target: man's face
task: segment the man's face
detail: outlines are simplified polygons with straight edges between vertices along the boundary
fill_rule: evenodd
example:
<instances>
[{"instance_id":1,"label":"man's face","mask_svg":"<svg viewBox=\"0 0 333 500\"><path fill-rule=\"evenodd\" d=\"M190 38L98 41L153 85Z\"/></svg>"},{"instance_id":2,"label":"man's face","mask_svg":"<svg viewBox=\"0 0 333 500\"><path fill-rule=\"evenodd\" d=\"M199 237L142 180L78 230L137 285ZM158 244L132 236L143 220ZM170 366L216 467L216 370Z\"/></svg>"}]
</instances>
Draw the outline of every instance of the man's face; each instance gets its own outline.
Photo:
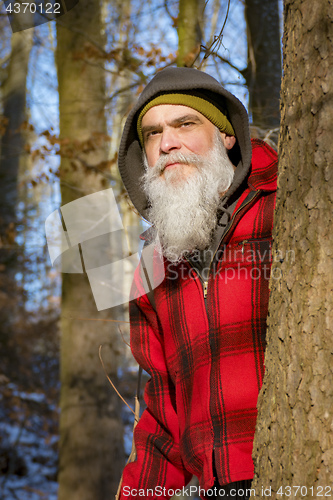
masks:
<instances>
[{"instance_id":1,"label":"man's face","mask_svg":"<svg viewBox=\"0 0 333 500\"><path fill-rule=\"evenodd\" d=\"M186 255L198 250L202 250L208 247L217 223L217 214L221 196L231 185L234 174L234 168L228 156L227 149L231 148L235 139L220 132L214 125L198 112L186 106L170 105L159 105L149 110L143 118L142 124L145 149L143 160L145 167L145 172L141 180L142 186L150 205L148 218L158 232L158 245L165 257L172 262L178 262Z\"/></svg>"},{"instance_id":2,"label":"man's face","mask_svg":"<svg viewBox=\"0 0 333 500\"><path fill-rule=\"evenodd\" d=\"M159 159L163 156L163 166L162 177L164 177L164 172L174 169L178 169L178 175L181 171L181 178L185 178L191 174L196 168L194 165L180 162L172 159L172 153L181 153L185 155L194 154L204 156L212 149L216 132L216 127L204 116L199 112L187 106L163 104L151 108L144 116L142 120L142 129L144 141L144 147L149 167L154 166ZM230 140L224 133L220 132L223 143L228 150Z\"/></svg>"}]
</instances>

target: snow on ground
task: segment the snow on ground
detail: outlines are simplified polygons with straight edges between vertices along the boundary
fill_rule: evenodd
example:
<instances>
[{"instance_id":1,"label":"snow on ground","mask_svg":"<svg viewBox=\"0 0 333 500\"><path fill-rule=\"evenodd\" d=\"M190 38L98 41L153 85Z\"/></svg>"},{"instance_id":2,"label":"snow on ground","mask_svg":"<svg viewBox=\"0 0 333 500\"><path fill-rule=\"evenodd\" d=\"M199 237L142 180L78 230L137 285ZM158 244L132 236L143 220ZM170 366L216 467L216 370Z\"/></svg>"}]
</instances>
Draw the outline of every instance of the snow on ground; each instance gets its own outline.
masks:
<instances>
[{"instance_id":1,"label":"snow on ground","mask_svg":"<svg viewBox=\"0 0 333 500\"><path fill-rule=\"evenodd\" d=\"M57 500L57 491L58 487L56 479L57 471L57 459L58 436L54 432L56 419L58 411L55 404L47 400L46 394L41 393L20 391L16 384L7 384L0 396L0 500ZM5 404L10 401L11 405Z\"/></svg>"}]
</instances>

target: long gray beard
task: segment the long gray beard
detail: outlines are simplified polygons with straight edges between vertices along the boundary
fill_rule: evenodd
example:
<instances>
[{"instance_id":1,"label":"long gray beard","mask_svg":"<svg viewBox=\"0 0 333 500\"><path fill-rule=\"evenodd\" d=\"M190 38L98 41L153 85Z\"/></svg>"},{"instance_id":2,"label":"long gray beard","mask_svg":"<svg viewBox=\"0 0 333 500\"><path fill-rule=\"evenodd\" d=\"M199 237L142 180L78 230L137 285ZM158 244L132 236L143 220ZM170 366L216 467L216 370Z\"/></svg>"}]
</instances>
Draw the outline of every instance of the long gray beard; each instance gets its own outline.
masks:
<instances>
[{"instance_id":1,"label":"long gray beard","mask_svg":"<svg viewBox=\"0 0 333 500\"><path fill-rule=\"evenodd\" d=\"M144 191L150 202L148 217L157 230L157 242L160 250L169 261L176 263L197 250L202 250L208 247L212 239L213 232L217 224L217 212L220 200L221 194L229 188L233 180L234 170L222 141L218 129L216 135L212 149L207 155L203 156L192 154L187 155L177 152L161 155L154 167L149 167L144 154L144 160L146 171L142 178ZM164 171L164 178L160 177L168 162L178 162L193 165L197 168L186 177L182 177L181 167Z\"/></svg>"}]
</instances>

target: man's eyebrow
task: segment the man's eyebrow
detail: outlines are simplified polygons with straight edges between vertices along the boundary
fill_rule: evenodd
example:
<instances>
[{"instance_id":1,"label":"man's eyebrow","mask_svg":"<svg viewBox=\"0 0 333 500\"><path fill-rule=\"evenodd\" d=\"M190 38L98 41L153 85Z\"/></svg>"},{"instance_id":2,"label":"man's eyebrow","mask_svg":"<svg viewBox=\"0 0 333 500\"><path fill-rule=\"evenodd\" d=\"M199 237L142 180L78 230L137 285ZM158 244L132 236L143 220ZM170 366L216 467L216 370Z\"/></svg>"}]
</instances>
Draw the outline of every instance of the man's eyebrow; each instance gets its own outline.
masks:
<instances>
[{"instance_id":1,"label":"man's eyebrow","mask_svg":"<svg viewBox=\"0 0 333 500\"><path fill-rule=\"evenodd\" d=\"M170 124L172 126L177 125L183 123L187 121L192 121L201 123L202 121L198 115L194 114L187 114L182 116L181 116L171 121Z\"/></svg>"},{"instance_id":2,"label":"man's eyebrow","mask_svg":"<svg viewBox=\"0 0 333 500\"><path fill-rule=\"evenodd\" d=\"M169 122L167 124L171 126L176 126L190 120L199 123L203 122L202 121L198 115L194 114L185 114L187 115L180 116ZM162 125L158 123L142 127L142 134L144 135L152 131L160 129Z\"/></svg>"},{"instance_id":3,"label":"man's eyebrow","mask_svg":"<svg viewBox=\"0 0 333 500\"><path fill-rule=\"evenodd\" d=\"M142 129L142 134L144 135L159 128L161 128L161 125L159 124L152 124L154 125L143 126Z\"/></svg>"}]
</instances>

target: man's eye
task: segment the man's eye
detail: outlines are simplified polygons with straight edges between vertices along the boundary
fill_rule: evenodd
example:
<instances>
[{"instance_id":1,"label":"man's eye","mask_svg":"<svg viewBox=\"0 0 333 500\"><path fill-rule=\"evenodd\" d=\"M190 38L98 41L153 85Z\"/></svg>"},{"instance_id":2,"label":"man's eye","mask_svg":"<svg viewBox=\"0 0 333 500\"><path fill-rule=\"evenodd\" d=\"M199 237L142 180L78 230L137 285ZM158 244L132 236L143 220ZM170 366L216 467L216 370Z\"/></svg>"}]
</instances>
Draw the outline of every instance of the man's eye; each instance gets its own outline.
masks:
<instances>
[{"instance_id":1,"label":"man's eye","mask_svg":"<svg viewBox=\"0 0 333 500\"><path fill-rule=\"evenodd\" d=\"M158 134L159 132L158 130L154 130L149 132L146 134L146 139L150 139L149 138L154 136Z\"/></svg>"},{"instance_id":2,"label":"man's eye","mask_svg":"<svg viewBox=\"0 0 333 500\"><path fill-rule=\"evenodd\" d=\"M193 122L187 121L189 122L185 122L181 125L184 127L193 125Z\"/></svg>"}]
</instances>

